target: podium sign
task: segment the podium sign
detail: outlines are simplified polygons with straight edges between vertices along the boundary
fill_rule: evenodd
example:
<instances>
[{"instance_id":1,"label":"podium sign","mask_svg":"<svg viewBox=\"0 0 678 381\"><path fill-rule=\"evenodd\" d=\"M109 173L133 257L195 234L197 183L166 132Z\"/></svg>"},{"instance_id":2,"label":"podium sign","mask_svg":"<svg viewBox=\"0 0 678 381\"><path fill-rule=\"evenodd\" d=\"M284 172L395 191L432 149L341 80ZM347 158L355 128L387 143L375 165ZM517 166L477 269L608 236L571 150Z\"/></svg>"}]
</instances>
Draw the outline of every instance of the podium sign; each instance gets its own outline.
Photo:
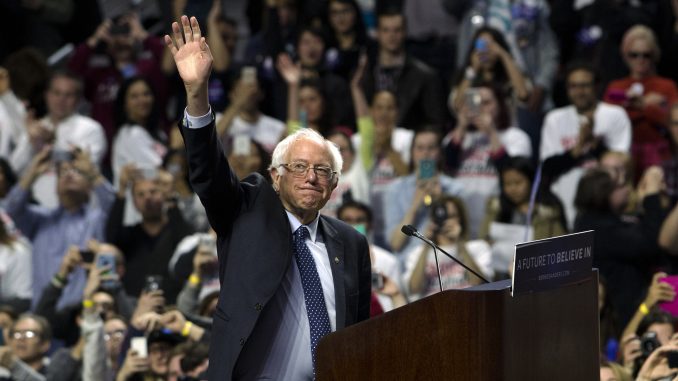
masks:
<instances>
[{"instance_id":1,"label":"podium sign","mask_svg":"<svg viewBox=\"0 0 678 381\"><path fill-rule=\"evenodd\" d=\"M512 292L513 296L524 293L554 289L582 282L591 278L594 232L586 231L567 235L524 243L516 245L513 268Z\"/></svg>"}]
</instances>

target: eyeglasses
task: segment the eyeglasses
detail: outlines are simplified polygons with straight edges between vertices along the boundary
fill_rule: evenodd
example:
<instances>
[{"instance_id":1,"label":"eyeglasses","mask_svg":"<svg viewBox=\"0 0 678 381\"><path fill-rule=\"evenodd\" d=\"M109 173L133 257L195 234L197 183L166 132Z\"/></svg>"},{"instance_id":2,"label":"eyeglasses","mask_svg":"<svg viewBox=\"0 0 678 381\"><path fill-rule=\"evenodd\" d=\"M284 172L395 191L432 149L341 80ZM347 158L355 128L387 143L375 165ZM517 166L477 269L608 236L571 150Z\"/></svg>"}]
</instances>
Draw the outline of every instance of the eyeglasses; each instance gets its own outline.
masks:
<instances>
[{"instance_id":1,"label":"eyeglasses","mask_svg":"<svg viewBox=\"0 0 678 381\"><path fill-rule=\"evenodd\" d=\"M336 173L332 168L325 166L311 166L305 163L301 162L296 162L292 163L281 164L279 165L283 167L292 173L293 177L302 178L306 177L309 169L313 169L313 170L319 181L331 181Z\"/></svg>"},{"instance_id":2,"label":"eyeglasses","mask_svg":"<svg viewBox=\"0 0 678 381\"><path fill-rule=\"evenodd\" d=\"M118 341L123 339L125 335L125 331L123 330L114 330L116 331L109 332L104 335L104 340L107 341L114 340Z\"/></svg>"},{"instance_id":3,"label":"eyeglasses","mask_svg":"<svg viewBox=\"0 0 678 381\"><path fill-rule=\"evenodd\" d=\"M29 330L23 330L19 331L15 331L11 333L11 337L16 340L38 338L40 335L40 333L35 331Z\"/></svg>"},{"instance_id":4,"label":"eyeglasses","mask_svg":"<svg viewBox=\"0 0 678 381\"><path fill-rule=\"evenodd\" d=\"M639 58L648 59L652 58L652 54L649 52L630 52L626 55L631 59L637 59Z\"/></svg>"}]
</instances>

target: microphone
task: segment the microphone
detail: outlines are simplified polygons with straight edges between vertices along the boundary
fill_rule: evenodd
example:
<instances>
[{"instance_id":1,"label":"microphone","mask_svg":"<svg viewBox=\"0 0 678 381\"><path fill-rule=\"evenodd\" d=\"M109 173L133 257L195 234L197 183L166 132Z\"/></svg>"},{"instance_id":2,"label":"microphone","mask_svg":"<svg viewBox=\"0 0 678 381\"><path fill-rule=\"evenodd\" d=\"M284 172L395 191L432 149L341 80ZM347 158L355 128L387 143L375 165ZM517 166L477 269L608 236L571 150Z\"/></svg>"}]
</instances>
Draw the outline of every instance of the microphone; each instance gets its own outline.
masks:
<instances>
[{"instance_id":1,"label":"microphone","mask_svg":"<svg viewBox=\"0 0 678 381\"><path fill-rule=\"evenodd\" d=\"M440 291L441 292L443 291L442 280L438 259L437 253L436 248L437 250L437 245L436 245L418 232L413 226L409 225L403 225L400 231L409 236L414 236L422 240L428 244L433 248L436 265L438 276Z\"/></svg>"},{"instance_id":2,"label":"microphone","mask_svg":"<svg viewBox=\"0 0 678 381\"><path fill-rule=\"evenodd\" d=\"M434 250L434 256L437 248L439 250L449 258L467 270L486 283L490 283L490 281L472 269L467 266L459 260L445 251L433 242L418 232L416 228L411 225L403 225L400 231L409 236L413 236L420 239L430 245ZM439 282L441 285L440 276L440 270L438 267L439 278ZM436 255L436 266L438 266L438 261ZM442 290L442 284L441 286L441 292Z\"/></svg>"}]
</instances>

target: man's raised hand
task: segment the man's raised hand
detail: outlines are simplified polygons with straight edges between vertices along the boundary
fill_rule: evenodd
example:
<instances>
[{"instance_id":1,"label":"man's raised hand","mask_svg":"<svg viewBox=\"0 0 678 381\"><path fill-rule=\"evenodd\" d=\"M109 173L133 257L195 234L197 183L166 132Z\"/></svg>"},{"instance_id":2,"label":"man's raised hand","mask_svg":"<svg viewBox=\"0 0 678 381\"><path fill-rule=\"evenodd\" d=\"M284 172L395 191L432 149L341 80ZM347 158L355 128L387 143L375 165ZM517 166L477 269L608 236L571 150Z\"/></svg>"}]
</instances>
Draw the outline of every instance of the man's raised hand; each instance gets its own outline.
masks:
<instances>
[{"instance_id":1,"label":"man's raised hand","mask_svg":"<svg viewBox=\"0 0 678 381\"><path fill-rule=\"evenodd\" d=\"M205 115L209 109L207 97L207 82L210 75L213 58L205 39L202 35L196 17L187 18L184 14L181 18L181 26L176 21L172 25L173 39L166 35L164 39L174 58L178 72L186 88L188 113L194 116Z\"/></svg>"}]
</instances>

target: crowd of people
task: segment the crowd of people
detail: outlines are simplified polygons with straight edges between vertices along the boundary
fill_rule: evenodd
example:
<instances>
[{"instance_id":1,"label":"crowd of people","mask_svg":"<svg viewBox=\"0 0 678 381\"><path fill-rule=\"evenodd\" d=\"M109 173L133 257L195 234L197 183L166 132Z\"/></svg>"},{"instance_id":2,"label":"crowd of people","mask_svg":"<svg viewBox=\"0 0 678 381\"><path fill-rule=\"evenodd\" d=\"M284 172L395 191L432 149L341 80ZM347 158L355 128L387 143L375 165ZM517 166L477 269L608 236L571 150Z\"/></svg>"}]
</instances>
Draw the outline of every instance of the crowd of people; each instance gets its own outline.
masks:
<instances>
[{"instance_id":1,"label":"crowd of people","mask_svg":"<svg viewBox=\"0 0 678 381\"><path fill-rule=\"evenodd\" d=\"M368 239L372 269L371 317L440 291L477 285L481 280L449 258L435 258L428 245L401 232L402 225L411 225L485 278L499 280L510 278L515 243L595 229L594 266L599 269L601 380L651 380L678 375L672 353L678 352L677 320L666 306L676 298L678 263L678 1L416 0L243 0L239 11L220 1L124 1L34 0L0 4L6 18L0 51L0 380L196 380L205 378L212 325L223 277L217 262L217 236L192 185L181 131L187 100L173 57L161 38L182 14L196 14L214 59L208 86L217 137L237 178L256 173L271 181L271 155L279 141L301 129L313 129L336 145L344 161L336 188L321 213L345 222Z\"/></svg>"}]
</instances>

